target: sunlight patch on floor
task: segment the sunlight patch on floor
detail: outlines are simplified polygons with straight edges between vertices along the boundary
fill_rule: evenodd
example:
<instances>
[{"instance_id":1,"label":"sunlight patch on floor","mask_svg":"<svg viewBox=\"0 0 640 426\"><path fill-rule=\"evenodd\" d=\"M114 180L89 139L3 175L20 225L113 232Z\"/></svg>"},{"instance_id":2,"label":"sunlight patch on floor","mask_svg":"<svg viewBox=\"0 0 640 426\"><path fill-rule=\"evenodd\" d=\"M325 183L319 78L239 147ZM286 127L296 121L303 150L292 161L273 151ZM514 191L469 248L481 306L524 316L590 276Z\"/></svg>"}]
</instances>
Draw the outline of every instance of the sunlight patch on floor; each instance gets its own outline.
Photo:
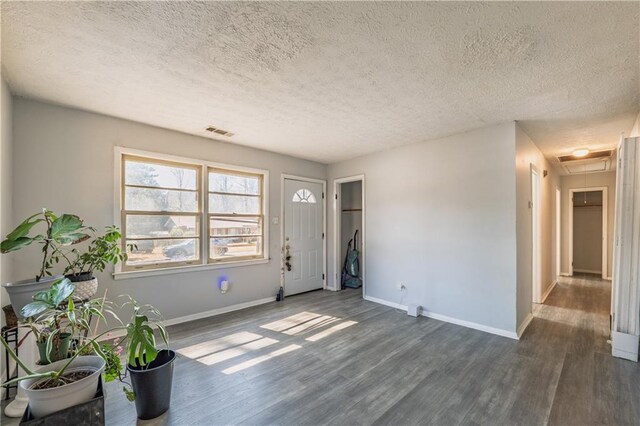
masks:
<instances>
[{"instance_id":1,"label":"sunlight patch on floor","mask_svg":"<svg viewBox=\"0 0 640 426\"><path fill-rule=\"evenodd\" d=\"M302 346L293 344L278 350L272 352L249 360L228 368L222 371L225 374L229 375L241 371L259 364L274 358L278 356L286 354L296 350L302 348Z\"/></svg>"},{"instance_id":2,"label":"sunlight patch on floor","mask_svg":"<svg viewBox=\"0 0 640 426\"><path fill-rule=\"evenodd\" d=\"M315 320L323 315L305 311L285 318L280 320L275 321L261 326L261 328L273 331L280 332L284 332L295 327L298 327L310 321Z\"/></svg>"},{"instance_id":3,"label":"sunlight patch on floor","mask_svg":"<svg viewBox=\"0 0 640 426\"><path fill-rule=\"evenodd\" d=\"M197 359L200 362L206 365L213 365L251 352L257 350L270 346L278 342L278 340L269 338L263 338L249 343L222 351Z\"/></svg>"},{"instance_id":4,"label":"sunlight patch on floor","mask_svg":"<svg viewBox=\"0 0 640 426\"><path fill-rule=\"evenodd\" d=\"M177 352L189 358L195 359L221 351L237 346L243 345L263 338L263 336L254 333L246 332L240 332L234 334L185 347L177 350Z\"/></svg>"},{"instance_id":5,"label":"sunlight patch on floor","mask_svg":"<svg viewBox=\"0 0 640 426\"><path fill-rule=\"evenodd\" d=\"M305 340L312 342L314 342L326 337L336 332L344 329L358 323L355 321L345 321L327 329L323 331L308 337Z\"/></svg>"}]
</instances>

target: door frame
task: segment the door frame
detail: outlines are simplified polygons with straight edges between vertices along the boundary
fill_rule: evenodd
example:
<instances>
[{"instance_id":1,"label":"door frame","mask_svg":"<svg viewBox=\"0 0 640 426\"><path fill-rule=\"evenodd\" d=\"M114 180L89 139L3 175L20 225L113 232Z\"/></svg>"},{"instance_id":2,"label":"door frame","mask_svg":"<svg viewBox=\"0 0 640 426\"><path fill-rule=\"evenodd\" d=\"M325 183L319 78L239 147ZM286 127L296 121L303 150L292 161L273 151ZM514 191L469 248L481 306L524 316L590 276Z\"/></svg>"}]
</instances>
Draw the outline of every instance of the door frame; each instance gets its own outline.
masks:
<instances>
[{"instance_id":1,"label":"door frame","mask_svg":"<svg viewBox=\"0 0 640 426\"><path fill-rule=\"evenodd\" d=\"M568 235L569 239L568 243L569 247L569 272L572 277L574 273L573 262L574 257L573 244L573 234L574 212L573 203L574 193L579 192L584 192L601 191L603 200L602 209L602 278L607 280L608 274L608 202L608 187L604 186L600 187L571 188L569 191L569 206L571 207L569 215Z\"/></svg>"},{"instance_id":2,"label":"door frame","mask_svg":"<svg viewBox=\"0 0 640 426\"><path fill-rule=\"evenodd\" d=\"M532 301L534 303L542 303L542 249L541 244L542 240L541 236L542 212L541 205L542 193L542 183L541 174L534 164L530 164L530 180L531 234L531 257ZM534 179L537 185L537 191L534 191Z\"/></svg>"},{"instance_id":3,"label":"door frame","mask_svg":"<svg viewBox=\"0 0 640 426\"><path fill-rule=\"evenodd\" d=\"M322 184L322 231L323 239L322 243L323 255L322 265L323 281L323 289L327 289L327 233L326 194L327 181L326 180L307 177L290 174L281 173L280 192L281 201L280 206L280 243L280 262L281 268L284 268L283 250L285 243L285 216L284 214L286 201L284 196L285 190L285 180L291 180ZM284 269L281 269L281 285L286 288Z\"/></svg>"},{"instance_id":4,"label":"door frame","mask_svg":"<svg viewBox=\"0 0 640 426\"><path fill-rule=\"evenodd\" d=\"M334 230L334 264L333 291L341 291L340 274L340 269L341 259L339 259L340 249L341 210L341 185L347 183L361 181L362 189L362 228L360 233L361 249L361 258L362 293L363 299L366 295L366 258L365 254L366 248L366 185L364 173L362 174L333 179L333 189L334 197L333 204Z\"/></svg>"},{"instance_id":5,"label":"door frame","mask_svg":"<svg viewBox=\"0 0 640 426\"><path fill-rule=\"evenodd\" d=\"M561 233L562 209L561 205L562 197L562 191L560 187L556 187L555 202L556 202L555 211L556 216L555 219L555 262L556 260L555 270L556 280L561 274Z\"/></svg>"}]
</instances>

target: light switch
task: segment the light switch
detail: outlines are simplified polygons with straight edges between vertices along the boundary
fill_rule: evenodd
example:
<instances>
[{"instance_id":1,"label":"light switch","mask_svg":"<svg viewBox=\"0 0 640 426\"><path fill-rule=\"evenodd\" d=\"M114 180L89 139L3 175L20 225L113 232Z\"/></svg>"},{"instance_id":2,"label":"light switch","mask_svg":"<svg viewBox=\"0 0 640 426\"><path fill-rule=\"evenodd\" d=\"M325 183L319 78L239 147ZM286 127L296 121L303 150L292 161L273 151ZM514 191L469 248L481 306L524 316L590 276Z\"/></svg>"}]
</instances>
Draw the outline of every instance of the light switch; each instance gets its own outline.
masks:
<instances>
[{"instance_id":1,"label":"light switch","mask_svg":"<svg viewBox=\"0 0 640 426\"><path fill-rule=\"evenodd\" d=\"M278 216L274 216L272 219L272 224L274 225L278 225L279 223L279 218Z\"/></svg>"}]
</instances>

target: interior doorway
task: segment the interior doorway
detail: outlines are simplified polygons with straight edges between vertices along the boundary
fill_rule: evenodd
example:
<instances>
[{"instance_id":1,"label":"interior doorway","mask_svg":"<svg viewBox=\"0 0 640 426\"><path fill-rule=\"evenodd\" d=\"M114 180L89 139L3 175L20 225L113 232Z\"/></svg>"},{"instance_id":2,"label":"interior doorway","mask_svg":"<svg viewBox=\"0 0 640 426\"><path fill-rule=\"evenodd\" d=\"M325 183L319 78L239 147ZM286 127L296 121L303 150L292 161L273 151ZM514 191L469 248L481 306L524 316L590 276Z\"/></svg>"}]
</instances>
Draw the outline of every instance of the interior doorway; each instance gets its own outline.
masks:
<instances>
[{"instance_id":1,"label":"interior doorway","mask_svg":"<svg viewBox=\"0 0 640 426\"><path fill-rule=\"evenodd\" d=\"M335 256L334 263L335 267L334 290L360 291L363 297L366 293L365 266L365 181L363 175L359 175L334 180L335 206Z\"/></svg>"},{"instance_id":2,"label":"interior doorway","mask_svg":"<svg viewBox=\"0 0 640 426\"><path fill-rule=\"evenodd\" d=\"M571 201L571 207L569 228L570 260L569 264L571 276L577 273L600 275L604 280L608 277L607 228L607 187L597 187L593 188L570 189Z\"/></svg>"},{"instance_id":3,"label":"interior doorway","mask_svg":"<svg viewBox=\"0 0 640 426\"><path fill-rule=\"evenodd\" d=\"M532 164L531 167L531 210L532 250L532 299L533 303L542 303L541 280L541 212L540 175L538 171Z\"/></svg>"},{"instance_id":4,"label":"interior doorway","mask_svg":"<svg viewBox=\"0 0 640 426\"><path fill-rule=\"evenodd\" d=\"M326 183L320 180L287 175L283 176L282 185L283 208L282 213L283 227L282 236L285 260L284 273L284 289L287 296L325 288L325 227L326 223L324 218L325 204L324 196Z\"/></svg>"}]
</instances>

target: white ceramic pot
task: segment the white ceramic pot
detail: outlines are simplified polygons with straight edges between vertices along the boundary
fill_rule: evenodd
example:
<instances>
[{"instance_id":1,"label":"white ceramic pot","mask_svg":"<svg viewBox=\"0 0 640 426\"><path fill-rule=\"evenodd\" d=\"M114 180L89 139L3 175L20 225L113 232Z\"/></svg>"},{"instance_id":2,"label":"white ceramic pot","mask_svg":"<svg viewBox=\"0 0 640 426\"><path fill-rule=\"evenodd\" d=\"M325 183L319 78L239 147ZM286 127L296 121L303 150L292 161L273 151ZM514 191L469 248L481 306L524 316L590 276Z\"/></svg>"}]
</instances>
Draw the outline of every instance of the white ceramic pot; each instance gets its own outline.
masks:
<instances>
[{"instance_id":1,"label":"white ceramic pot","mask_svg":"<svg viewBox=\"0 0 640 426\"><path fill-rule=\"evenodd\" d=\"M38 281L34 279L29 279L10 283L6 283L2 285L8 293L10 301L15 313L19 320L23 319L21 312L22 308L27 304L33 302L33 297L37 292L48 290L55 281L56 281L65 277L60 275L59 276L45 277Z\"/></svg>"},{"instance_id":2,"label":"white ceramic pot","mask_svg":"<svg viewBox=\"0 0 640 426\"><path fill-rule=\"evenodd\" d=\"M88 401L94 398L97 391L98 382L105 367L105 363L103 359L98 356L80 356L74 360L66 372L70 372L82 370L88 370L94 372L89 376L84 378L76 382L50 389L35 390L30 388L36 383L44 379L29 379L21 381L20 385L27 395L29 400L29 406L32 414L36 419L50 414ZM55 362L38 369L37 372L44 372L57 370L67 363L68 359Z\"/></svg>"},{"instance_id":3,"label":"white ceramic pot","mask_svg":"<svg viewBox=\"0 0 640 426\"><path fill-rule=\"evenodd\" d=\"M97 292L98 286L98 281L95 277L91 279L83 281L73 282L75 286L75 290L73 295L74 299L79 300L88 300L92 298Z\"/></svg>"}]
</instances>

